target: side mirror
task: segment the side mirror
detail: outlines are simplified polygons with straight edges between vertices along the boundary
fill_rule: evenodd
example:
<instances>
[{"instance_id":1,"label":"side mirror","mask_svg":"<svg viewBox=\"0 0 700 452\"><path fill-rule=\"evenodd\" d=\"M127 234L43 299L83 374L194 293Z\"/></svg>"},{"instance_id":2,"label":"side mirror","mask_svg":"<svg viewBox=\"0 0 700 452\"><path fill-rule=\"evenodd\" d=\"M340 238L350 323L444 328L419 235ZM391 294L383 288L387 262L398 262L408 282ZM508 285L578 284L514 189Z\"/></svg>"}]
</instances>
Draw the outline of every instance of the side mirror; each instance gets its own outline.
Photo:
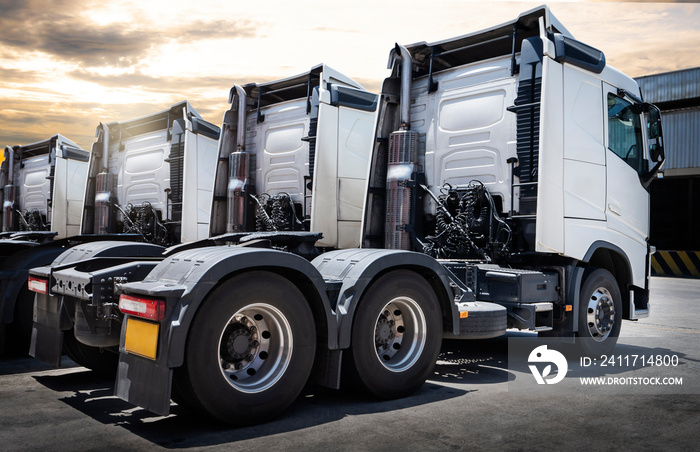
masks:
<instances>
[{"instance_id":1,"label":"side mirror","mask_svg":"<svg viewBox=\"0 0 700 452\"><path fill-rule=\"evenodd\" d=\"M643 188L648 188L651 182L659 171L666 160L666 155L664 151L664 140L663 131L661 128L661 112L656 105L648 104L644 104L647 115L647 135L649 139L649 158L650 162L654 162L654 167L640 176Z\"/></svg>"},{"instance_id":2,"label":"side mirror","mask_svg":"<svg viewBox=\"0 0 700 452\"><path fill-rule=\"evenodd\" d=\"M657 143L653 143L652 145L651 143L649 150L650 156L650 160L653 162L658 162L662 159L663 155L663 149L661 145Z\"/></svg>"},{"instance_id":3,"label":"side mirror","mask_svg":"<svg viewBox=\"0 0 700 452\"><path fill-rule=\"evenodd\" d=\"M643 187L647 188L651 182L656 176L665 161L665 155L663 143L663 136L660 110L655 106L651 104L645 104L647 115L647 127L649 143L649 152L650 162L654 163L653 168L640 176Z\"/></svg>"},{"instance_id":4,"label":"side mirror","mask_svg":"<svg viewBox=\"0 0 700 452\"><path fill-rule=\"evenodd\" d=\"M653 139L658 138L662 136L661 123L661 117L659 109L655 105L650 105L648 111L648 138Z\"/></svg>"},{"instance_id":5,"label":"side mirror","mask_svg":"<svg viewBox=\"0 0 700 452\"><path fill-rule=\"evenodd\" d=\"M649 149L650 160L653 162L662 162L665 158L665 154L663 146L663 138L661 118L660 110L655 106L651 104L647 104L648 137L650 142Z\"/></svg>"}]
</instances>

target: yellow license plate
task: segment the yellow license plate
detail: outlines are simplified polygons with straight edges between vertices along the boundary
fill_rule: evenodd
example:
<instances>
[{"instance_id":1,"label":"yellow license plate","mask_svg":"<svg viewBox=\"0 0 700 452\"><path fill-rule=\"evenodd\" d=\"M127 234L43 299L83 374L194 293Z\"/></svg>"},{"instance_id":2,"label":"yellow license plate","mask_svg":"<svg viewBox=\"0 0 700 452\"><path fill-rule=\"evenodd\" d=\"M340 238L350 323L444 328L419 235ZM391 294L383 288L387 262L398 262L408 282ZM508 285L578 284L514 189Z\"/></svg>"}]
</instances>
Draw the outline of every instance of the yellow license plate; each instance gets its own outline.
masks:
<instances>
[{"instance_id":1,"label":"yellow license plate","mask_svg":"<svg viewBox=\"0 0 700 452\"><path fill-rule=\"evenodd\" d=\"M127 321L124 347L127 352L136 354L151 359L156 359L157 348L159 332L159 324L129 317Z\"/></svg>"}]
</instances>

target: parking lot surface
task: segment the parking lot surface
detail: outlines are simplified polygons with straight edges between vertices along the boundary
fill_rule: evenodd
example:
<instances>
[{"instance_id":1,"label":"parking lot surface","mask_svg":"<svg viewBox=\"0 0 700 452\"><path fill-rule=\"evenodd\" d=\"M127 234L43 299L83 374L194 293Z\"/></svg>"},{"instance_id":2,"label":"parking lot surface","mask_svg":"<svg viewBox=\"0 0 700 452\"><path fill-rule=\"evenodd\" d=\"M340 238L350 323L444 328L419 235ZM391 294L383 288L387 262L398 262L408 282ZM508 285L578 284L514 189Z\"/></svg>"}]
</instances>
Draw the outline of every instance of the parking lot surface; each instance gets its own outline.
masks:
<instances>
[{"instance_id":1,"label":"parking lot surface","mask_svg":"<svg viewBox=\"0 0 700 452\"><path fill-rule=\"evenodd\" d=\"M681 386L651 388L627 384L624 388L583 387L580 391L513 391L512 381L533 377L508 368L508 341L528 335L516 332L499 339L472 341L444 341L442 352L432 377L415 396L393 401L379 401L354 393L309 387L282 417L262 425L245 428L232 428L216 424L173 406L171 416L161 418L113 397L113 381L82 368L65 358L61 369L52 369L27 356L0 356L0 449L4 451L23 450L165 450L169 449L247 451L270 450L513 450L696 450L700 435L700 395L697 390L700 373L700 280L654 277L651 283L652 312L649 318L634 322L624 322L616 353L628 355L677 355L679 363L672 370L674 376L684 379ZM623 369L619 367L603 369L602 377L653 377L665 369Z\"/></svg>"}]
</instances>

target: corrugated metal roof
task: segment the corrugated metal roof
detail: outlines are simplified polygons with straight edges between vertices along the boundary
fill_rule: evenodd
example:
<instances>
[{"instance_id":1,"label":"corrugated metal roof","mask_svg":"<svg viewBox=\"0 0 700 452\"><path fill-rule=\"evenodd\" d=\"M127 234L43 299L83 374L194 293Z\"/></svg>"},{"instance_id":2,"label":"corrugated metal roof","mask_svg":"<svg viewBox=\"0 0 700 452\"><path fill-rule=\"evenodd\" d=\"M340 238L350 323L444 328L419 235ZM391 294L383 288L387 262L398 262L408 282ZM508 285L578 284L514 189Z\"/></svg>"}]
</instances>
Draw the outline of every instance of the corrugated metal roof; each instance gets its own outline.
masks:
<instances>
[{"instance_id":1,"label":"corrugated metal roof","mask_svg":"<svg viewBox=\"0 0 700 452\"><path fill-rule=\"evenodd\" d=\"M675 101L696 98L700 98L700 67L671 72L651 75L635 78L641 89L645 101L653 103L657 103Z\"/></svg>"},{"instance_id":2,"label":"corrugated metal roof","mask_svg":"<svg viewBox=\"0 0 700 452\"><path fill-rule=\"evenodd\" d=\"M700 108L692 108L694 109L675 110L662 112L662 121L666 159L663 169L677 169L700 168Z\"/></svg>"}]
</instances>

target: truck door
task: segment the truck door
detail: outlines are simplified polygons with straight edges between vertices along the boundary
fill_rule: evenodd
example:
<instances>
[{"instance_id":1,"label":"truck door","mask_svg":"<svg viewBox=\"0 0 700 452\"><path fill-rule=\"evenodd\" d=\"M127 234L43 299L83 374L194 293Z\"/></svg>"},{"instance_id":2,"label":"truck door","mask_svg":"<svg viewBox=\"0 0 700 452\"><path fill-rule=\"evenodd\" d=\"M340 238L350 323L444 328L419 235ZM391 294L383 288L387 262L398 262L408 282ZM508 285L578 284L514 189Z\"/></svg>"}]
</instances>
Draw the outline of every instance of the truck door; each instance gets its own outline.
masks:
<instances>
[{"instance_id":1,"label":"truck door","mask_svg":"<svg viewBox=\"0 0 700 452\"><path fill-rule=\"evenodd\" d=\"M604 83L603 89L606 100L607 121L605 121L607 186L606 203L606 214L608 229L615 233L618 233L646 247L646 241L649 231L649 195L640 182L640 176L647 171L646 147L643 138L643 118L631 100L618 96L616 88Z\"/></svg>"}]
</instances>

